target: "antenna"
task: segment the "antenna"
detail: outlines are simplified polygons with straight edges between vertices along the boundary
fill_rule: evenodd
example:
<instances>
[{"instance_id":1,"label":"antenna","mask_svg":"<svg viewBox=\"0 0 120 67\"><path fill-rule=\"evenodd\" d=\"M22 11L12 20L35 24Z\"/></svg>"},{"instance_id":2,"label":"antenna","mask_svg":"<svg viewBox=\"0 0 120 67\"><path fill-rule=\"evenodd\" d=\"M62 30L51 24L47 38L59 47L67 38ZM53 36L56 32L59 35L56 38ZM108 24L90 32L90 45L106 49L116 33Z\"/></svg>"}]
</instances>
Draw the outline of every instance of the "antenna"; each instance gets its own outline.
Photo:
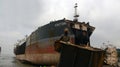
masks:
<instances>
[{"instance_id":1,"label":"antenna","mask_svg":"<svg viewBox=\"0 0 120 67\"><path fill-rule=\"evenodd\" d=\"M77 7L78 7L76 2L74 7L75 9L74 21L76 21L77 23L79 15L77 13Z\"/></svg>"}]
</instances>

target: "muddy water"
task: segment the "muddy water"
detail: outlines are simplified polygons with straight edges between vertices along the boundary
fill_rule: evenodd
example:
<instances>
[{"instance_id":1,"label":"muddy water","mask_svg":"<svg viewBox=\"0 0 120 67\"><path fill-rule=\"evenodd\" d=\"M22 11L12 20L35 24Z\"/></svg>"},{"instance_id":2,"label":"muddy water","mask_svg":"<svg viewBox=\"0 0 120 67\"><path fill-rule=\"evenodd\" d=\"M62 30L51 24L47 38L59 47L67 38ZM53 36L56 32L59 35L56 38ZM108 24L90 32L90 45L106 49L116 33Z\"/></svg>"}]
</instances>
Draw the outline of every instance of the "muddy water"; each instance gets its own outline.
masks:
<instances>
[{"instance_id":1,"label":"muddy water","mask_svg":"<svg viewBox=\"0 0 120 67\"><path fill-rule=\"evenodd\" d=\"M16 60L16 58L14 56L10 56L10 55L3 55L2 56L0 55L0 67L50 67L50 66L36 66L36 65L31 65L31 64L24 64L24 63L22 63L20 61ZM107 65L102 67L112 67ZM119 67L120 67L120 63L118 63ZM52 66L51 66L52 67Z\"/></svg>"},{"instance_id":2,"label":"muddy water","mask_svg":"<svg viewBox=\"0 0 120 67\"><path fill-rule=\"evenodd\" d=\"M7 55L4 55L0 56L0 67L40 67L42 66L37 66L28 64L24 64L15 59L15 58L16 57Z\"/></svg>"}]
</instances>

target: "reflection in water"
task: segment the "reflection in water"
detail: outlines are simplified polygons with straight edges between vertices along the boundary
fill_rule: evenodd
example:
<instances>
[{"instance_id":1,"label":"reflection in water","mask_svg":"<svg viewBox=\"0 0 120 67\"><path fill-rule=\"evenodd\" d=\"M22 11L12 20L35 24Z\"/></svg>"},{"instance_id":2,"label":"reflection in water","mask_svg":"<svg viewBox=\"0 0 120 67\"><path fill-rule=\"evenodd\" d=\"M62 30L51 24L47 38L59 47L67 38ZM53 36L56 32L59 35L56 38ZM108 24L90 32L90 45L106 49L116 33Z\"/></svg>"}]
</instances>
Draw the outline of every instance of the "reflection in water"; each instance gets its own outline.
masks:
<instances>
[{"instance_id":1,"label":"reflection in water","mask_svg":"<svg viewBox=\"0 0 120 67\"><path fill-rule=\"evenodd\" d=\"M0 67L41 67L39 66L32 65L20 63L19 61L14 58L16 57L10 56L6 55L8 56L4 55L6 56L0 56Z\"/></svg>"}]
</instances>

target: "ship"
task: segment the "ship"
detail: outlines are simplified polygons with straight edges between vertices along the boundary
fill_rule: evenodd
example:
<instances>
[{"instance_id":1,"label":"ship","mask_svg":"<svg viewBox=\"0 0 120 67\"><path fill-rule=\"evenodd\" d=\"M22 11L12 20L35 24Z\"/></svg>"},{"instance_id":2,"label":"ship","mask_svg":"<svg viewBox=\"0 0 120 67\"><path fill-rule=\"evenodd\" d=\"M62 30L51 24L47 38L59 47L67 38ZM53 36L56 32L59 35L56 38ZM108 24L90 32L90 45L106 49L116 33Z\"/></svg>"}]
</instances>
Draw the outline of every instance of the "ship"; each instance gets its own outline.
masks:
<instances>
[{"instance_id":1,"label":"ship","mask_svg":"<svg viewBox=\"0 0 120 67\"><path fill-rule=\"evenodd\" d=\"M67 28L68 28L69 32L69 35L71 39L70 42L73 43L74 43L74 39L75 41L74 36L75 38L73 31L72 33L71 27L70 27L72 23L76 22L76 23L75 27L77 28L79 27L78 24L81 24L83 29L86 30L88 27L90 30L90 35L89 35L90 37L93 31L94 31L95 27L91 26L88 21L88 23L83 22L79 22L78 19L79 15L77 15L77 3L75 6L75 16L73 17L76 17L72 20L69 20L65 18L64 18L60 20L55 21L51 21L47 24L39 27L28 36L21 40L17 43L16 42L16 47L14 49L14 54L16 55L16 59L17 59L24 62L25 61L29 62L33 64L42 65L57 65L59 61L60 55L60 53L59 52L55 50L55 45L54 45L56 40L59 40L64 33L64 29Z\"/></svg>"}]
</instances>

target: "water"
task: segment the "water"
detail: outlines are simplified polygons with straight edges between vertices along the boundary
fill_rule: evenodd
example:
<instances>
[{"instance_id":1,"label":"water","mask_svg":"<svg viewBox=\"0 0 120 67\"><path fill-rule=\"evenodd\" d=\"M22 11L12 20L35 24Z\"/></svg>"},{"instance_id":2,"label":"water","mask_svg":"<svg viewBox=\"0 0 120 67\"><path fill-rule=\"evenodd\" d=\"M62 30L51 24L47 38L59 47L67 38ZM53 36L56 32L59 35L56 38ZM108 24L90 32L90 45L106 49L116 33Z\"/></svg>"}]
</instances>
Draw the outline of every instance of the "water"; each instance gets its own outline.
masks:
<instances>
[{"instance_id":1,"label":"water","mask_svg":"<svg viewBox=\"0 0 120 67\"><path fill-rule=\"evenodd\" d=\"M0 56L0 67L51 67L49 66L37 66L29 64L24 64L20 62L17 60L16 59L14 56L6 55L2 55L4 56ZM118 63L118 66L120 67L120 63ZM102 66L105 67L111 67L109 66Z\"/></svg>"},{"instance_id":2,"label":"water","mask_svg":"<svg viewBox=\"0 0 120 67\"><path fill-rule=\"evenodd\" d=\"M15 59L15 57L14 56L4 55L2 56L0 56L0 67L40 67L42 66L37 66L28 64L24 64Z\"/></svg>"}]
</instances>

